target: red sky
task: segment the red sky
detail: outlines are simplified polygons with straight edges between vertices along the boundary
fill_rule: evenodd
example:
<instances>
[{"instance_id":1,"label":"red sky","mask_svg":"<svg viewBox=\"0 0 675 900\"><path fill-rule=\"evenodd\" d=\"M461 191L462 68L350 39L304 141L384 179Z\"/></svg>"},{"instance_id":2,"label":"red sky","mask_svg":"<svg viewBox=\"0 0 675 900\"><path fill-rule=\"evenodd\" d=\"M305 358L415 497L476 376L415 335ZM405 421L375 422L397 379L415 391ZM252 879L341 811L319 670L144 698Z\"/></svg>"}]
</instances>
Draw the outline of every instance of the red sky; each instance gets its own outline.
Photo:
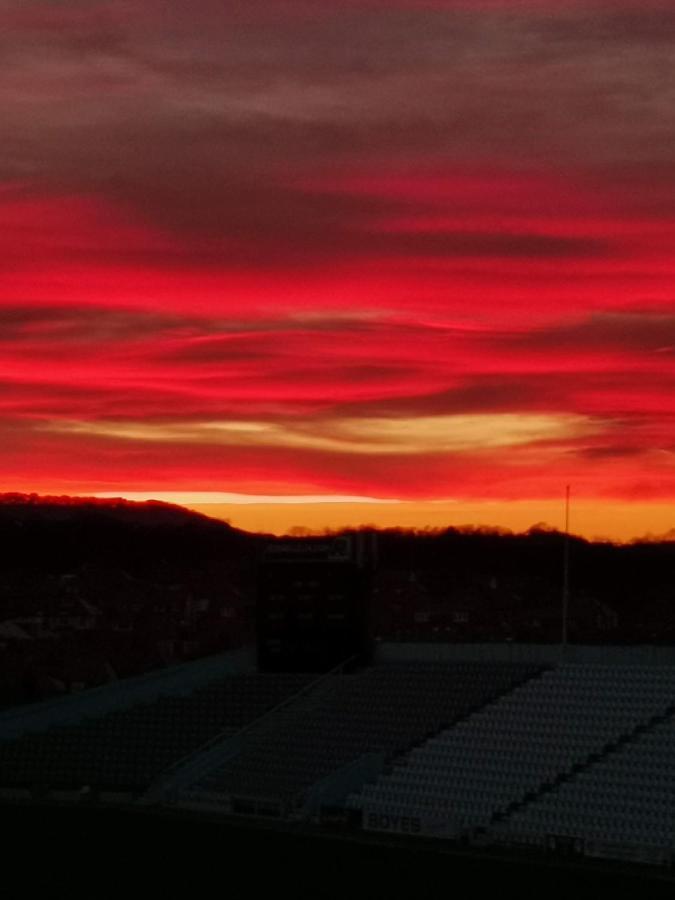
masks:
<instances>
[{"instance_id":1,"label":"red sky","mask_svg":"<svg viewBox=\"0 0 675 900\"><path fill-rule=\"evenodd\" d=\"M238 523L243 501L258 498L256 527L311 523L314 528L346 519L439 525L439 517L522 527L554 516L568 483L585 516L577 530L625 537L675 527L675 90L672 73L675 9L665 1L551 2L520 0L417 2L255 0L199 3L8 0L0 12L0 122L0 490L157 496L212 506ZM293 506L280 525L278 497L345 501Z\"/></svg>"}]
</instances>

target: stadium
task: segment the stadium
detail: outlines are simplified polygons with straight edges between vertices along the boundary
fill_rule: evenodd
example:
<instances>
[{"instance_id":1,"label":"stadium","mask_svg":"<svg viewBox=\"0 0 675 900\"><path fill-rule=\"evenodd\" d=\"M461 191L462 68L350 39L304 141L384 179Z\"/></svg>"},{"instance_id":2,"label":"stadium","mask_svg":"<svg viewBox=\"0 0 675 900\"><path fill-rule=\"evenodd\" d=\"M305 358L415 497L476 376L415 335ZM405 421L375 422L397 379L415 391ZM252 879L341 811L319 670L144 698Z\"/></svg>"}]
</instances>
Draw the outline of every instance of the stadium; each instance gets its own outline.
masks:
<instances>
[{"instance_id":1,"label":"stadium","mask_svg":"<svg viewBox=\"0 0 675 900\"><path fill-rule=\"evenodd\" d=\"M277 544L262 564L257 610L257 646L248 646L55 699L5 710L0 715L0 796L17 842L28 833L53 849L74 845L103 864L102 846L134 833L137 850L152 833L184 857L191 845L204 857L208 847L228 845L231 872L240 854L259 857L257 877L284 879L292 869L297 895L342 896L374 877L390 896L437 896L424 873L461 873L477 882L486 877L551 885L577 881L632 889L645 882L671 889L675 850L675 648L667 646L598 646L509 643L427 643L370 640L362 603L373 561L372 547L336 541ZM178 862L164 859L158 870L166 875Z\"/></svg>"}]
</instances>

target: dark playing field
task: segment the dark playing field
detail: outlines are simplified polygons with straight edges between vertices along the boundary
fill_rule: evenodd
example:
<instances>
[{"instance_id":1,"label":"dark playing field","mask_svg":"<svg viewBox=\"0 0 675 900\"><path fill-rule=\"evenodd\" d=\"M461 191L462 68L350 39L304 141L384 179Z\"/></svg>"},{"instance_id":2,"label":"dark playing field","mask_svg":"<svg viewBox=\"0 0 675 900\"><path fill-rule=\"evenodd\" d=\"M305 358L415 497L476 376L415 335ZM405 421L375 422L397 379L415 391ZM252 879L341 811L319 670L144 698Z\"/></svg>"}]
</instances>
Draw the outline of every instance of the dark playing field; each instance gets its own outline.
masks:
<instances>
[{"instance_id":1,"label":"dark playing field","mask_svg":"<svg viewBox=\"0 0 675 900\"><path fill-rule=\"evenodd\" d=\"M528 857L495 857L485 853L439 850L436 846L413 842L383 843L340 836L233 824L183 816L95 809L7 806L0 812L3 835L5 876L15 870L24 885L95 896L111 890L120 897L138 891L158 897L167 892L192 898L214 895L231 898L265 897L318 898L399 898L409 900L464 898L483 895L541 898L560 897L671 897L675 895L675 883L653 869L556 862Z\"/></svg>"}]
</instances>

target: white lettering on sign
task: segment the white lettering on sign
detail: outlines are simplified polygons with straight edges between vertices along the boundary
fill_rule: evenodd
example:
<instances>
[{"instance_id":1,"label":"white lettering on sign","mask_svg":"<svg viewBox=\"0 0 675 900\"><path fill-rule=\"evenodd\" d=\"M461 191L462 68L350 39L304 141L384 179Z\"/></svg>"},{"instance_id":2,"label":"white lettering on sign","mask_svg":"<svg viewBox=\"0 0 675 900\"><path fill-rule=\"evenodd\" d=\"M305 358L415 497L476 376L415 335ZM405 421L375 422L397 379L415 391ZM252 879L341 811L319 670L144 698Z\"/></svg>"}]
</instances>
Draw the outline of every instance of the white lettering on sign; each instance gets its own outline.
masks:
<instances>
[{"instance_id":1,"label":"white lettering on sign","mask_svg":"<svg viewBox=\"0 0 675 900\"><path fill-rule=\"evenodd\" d=\"M367 812L365 816L365 828L368 830L385 831L409 834L419 834L421 830L421 823L418 817Z\"/></svg>"}]
</instances>

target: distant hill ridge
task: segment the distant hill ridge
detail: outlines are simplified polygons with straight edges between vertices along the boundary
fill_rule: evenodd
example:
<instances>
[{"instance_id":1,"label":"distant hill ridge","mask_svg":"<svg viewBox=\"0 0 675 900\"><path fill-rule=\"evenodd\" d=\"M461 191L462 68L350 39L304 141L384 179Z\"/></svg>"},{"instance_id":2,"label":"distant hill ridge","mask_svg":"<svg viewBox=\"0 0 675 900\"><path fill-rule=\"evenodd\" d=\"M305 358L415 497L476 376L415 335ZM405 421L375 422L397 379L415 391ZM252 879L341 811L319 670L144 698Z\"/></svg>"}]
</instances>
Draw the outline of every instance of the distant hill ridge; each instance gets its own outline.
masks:
<instances>
[{"instance_id":1,"label":"distant hill ridge","mask_svg":"<svg viewBox=\"0 0 675 900\"><path fill-rule=\"evenodd\" d=\"M239 531L223 521L211 518L204 514L190 510L179 505L157 500L140 501L132 501L121 498L107 498L61 495L39 495L34 493L0 492L0 519L10 512L18 514L21 518L64 519L64 512L72 511L73 515L66 518L76 518L78 513L92 513L131 522L135 520L144 524L201 524L231 532Z\"/></svg>"},{"instance_id":2,"label":"distant hill ridge","mask_svg":"<svg viewBox=\"0 0 675 900\"><path fill-rule=\"evenodd\" d=\"M235 564L254 553L263 538L234 528L227 523L175 505L158 501L135 502L119 498L53 496L22 493L1 493L0 498L0 569L17 568L67 571L90 561L123 568L163 560L165 565L198 564L205 559L229 559Z\"/></svg>"},{"instance_id":3,"label":"distant hill ridge","mask_svg":"<svg viewBox=\"0 0 675 900\"><path fill-rule=\"evenodd\" d=\"M88 496L54 495L41 495L34 493L6 492L0 494L0 506L9 506L39 508L62 507L84 508L117 510L121 509L139 511L151 509L167 511L204 520L210 518L202 514L191 511L179 505L157 500L140 501L131 501L121 497L107 498Z\"/></svg>"}]
</instances>

